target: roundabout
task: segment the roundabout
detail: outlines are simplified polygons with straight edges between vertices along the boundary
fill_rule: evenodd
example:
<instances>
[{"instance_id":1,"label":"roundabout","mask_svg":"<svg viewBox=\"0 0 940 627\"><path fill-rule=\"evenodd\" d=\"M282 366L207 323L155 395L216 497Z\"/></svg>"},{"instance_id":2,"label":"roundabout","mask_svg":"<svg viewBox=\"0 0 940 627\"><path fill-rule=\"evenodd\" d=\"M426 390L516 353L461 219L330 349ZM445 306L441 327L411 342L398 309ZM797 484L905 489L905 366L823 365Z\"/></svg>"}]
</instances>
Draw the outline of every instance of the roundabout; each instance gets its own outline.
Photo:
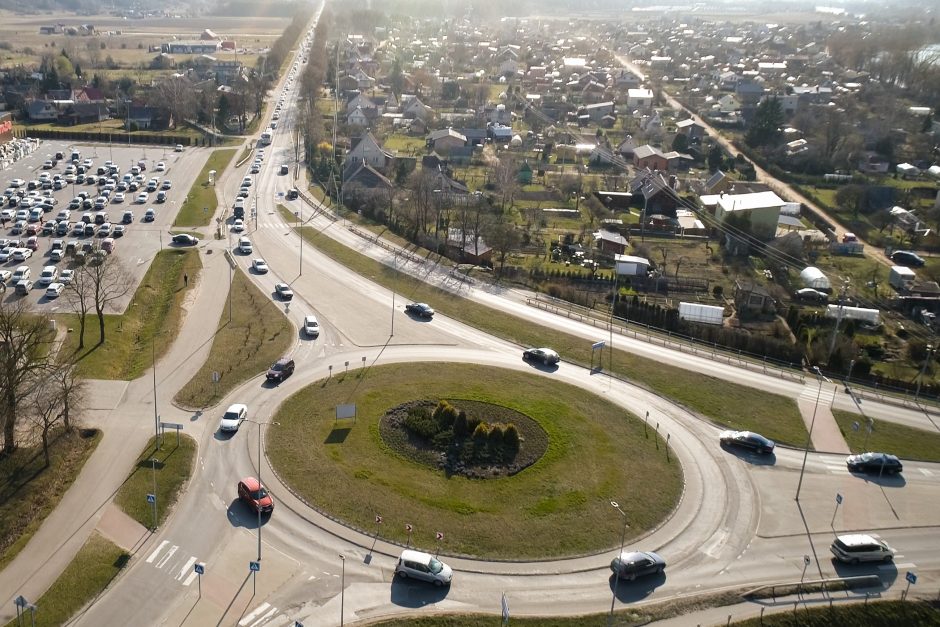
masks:
<instances>
[{"instance_id":1,"label":"roundabout","mask_svg":"<svg viewBox=\"0 0 940 627\"><path fill-rule=\"evenodd\" d=\"M292 492L321 513L383 540L469 557L501 560L546 559L598 553L610 549L619 536L623 522L610 516L610 498L615 497L630 507L630 537L640 536L659 526L675 509L682 495L683 475L675 455L668 455L665 442L635 416L609 401L570 384L522 372L479 365L414 363L371 368L362 376L340 376L312 383L287 399L276 413L267 441L269 462ZM491 453L482 466L471 464L479 473L453 472L434 462L435 452L414 445L414 439L387 424L397 408L423 403L433 409L441 399L491 425L521 424L519 456L529 447L541 449L523 468L504 473ZM333 420L336 405L356 403L356 420ZM438 546L437 533L445 537Z\"/></svg>"}]
</instances>

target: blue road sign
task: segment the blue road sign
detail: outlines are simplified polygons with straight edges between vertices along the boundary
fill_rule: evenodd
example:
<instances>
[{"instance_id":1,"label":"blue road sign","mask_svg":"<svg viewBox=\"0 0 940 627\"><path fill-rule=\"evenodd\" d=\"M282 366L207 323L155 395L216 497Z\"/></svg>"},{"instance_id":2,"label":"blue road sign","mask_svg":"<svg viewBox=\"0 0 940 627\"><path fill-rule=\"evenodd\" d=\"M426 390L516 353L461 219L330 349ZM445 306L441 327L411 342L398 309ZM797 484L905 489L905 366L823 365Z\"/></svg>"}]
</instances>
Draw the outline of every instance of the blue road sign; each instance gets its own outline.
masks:
<instances>
[{"instance_id":1,"label":"blue road sign","mask_svg":"<svg viewBox=\"0 0 940 627\"><path fill-rule=\"evenodd\" d=\"M199 575L203 575L205 571L205 564L203 563L198 563L194 564L194 572Z\"/></svg>"},{"instance_id":2,"label":"blue road sign","mask_svg":"<svg viewBox=\"0 0 940 627\"><path fill-rule=\"evenodd\" d=\"M299 621L295 621L294 626L295 627L304 627L302 623Z\"/></svg>"},{"instance_id":3,"label":"blue road sign","mask_svg":"<svg viewBox=\"0 0 940 627\"><path fill-rule=\"evenodd\" d=\"M912 584L916 584L917 578L916 574L914 572L908 571L906 574L906 579L908 583Z\"/></svg>"},{"instance_id":4,"label":"blue road sign","mask_svg":"<svg viewBox=\"0 0 940 627\"><path fill-rule=\"evenodd\" d=\"M152 504L156 502L156 495L154 494L147 494L147 503Z\"/></svg>"},{"instance_id":5,"label":"blue road sign","mask_svg":"<svg viewBox=\"0 0 940 627\"><path fill-rule=\"evenodd\" d=\"M261 571L260 570L260 566L261 566L260 562L256 561L251 561L250 564L250 571L255 572Z\"/></svg>"},{"instance_id":6,"label":"blue road sign","mask_svg":"<svg viewBox=\"0 0 940 627\"><path fill-rule=\"evenodd\" d=\"M841 494L837 492L836 497L836 502L837 504L841 504L843 502L843 498Z\"/></svg>"}]
</instances>

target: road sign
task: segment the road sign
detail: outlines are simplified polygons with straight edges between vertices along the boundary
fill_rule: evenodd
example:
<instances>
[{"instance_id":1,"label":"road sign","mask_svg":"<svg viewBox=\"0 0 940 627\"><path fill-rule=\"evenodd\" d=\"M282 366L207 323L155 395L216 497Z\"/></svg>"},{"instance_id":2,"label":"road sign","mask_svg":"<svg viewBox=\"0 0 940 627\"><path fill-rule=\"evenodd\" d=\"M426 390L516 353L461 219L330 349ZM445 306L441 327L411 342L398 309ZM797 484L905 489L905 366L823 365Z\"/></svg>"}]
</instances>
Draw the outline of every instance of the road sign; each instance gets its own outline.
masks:
<instances>
[{"instance_id":1,"label":"road sign","mask_svg":"<svg viewBox=\"0 0 940 627\"><path fill-rule=\"evenodd\" d=\"M442 532L437 532L436 535L436 539L439 541L443 541L444 539L444 533Z\"/></svg>"},{"instance_id":2,"label":"road sign","mask_svg":"<svg viewBox=\"0 0 940 627\"><path fill-rule=\"evenodd\" d=\"M15 598L14 603L16 607L26 608L30 605L29 601L23 596L21 595Z\"/></svg>"},{"instance_id":3,"label":"road sign","mask_svg":"<svg viewBox=\"0 0 940 627\"><path fill-rule=\"evenodd\" d=\"M184 426L182 423L178 423L160 422L159 425L161 429L173 429L180 430L184 428Z\"/></svg>"},{"instance_id":4,"label":"road sign","mask_svg":"<svg viewBox=\"0 0 940 627\"><path fill-rule=\"evenodd\" d=\"M604 341L598 341L600 342L593 343L592 346L592 350L597 350L602 349L606 346L606 342Z\"/></svg>"},{"instance_id":5,"label":"road sign","mask_svg":"<svg viewBox=\"0 0 940 627\"><path fill-rule=\"evenodd\" d=\"M154 494L147 494L147 502L150 504L154 504L156 501L156 495Z\"/></svg>"},{"instance_id":6,"label":"road sign","mask_svg":"<svg viewBox=\"0 0 940 627\"><path fill-rule=\"evenodd\" d=\"M843 496L839 493L837 493L836 496L836 502L837 504L841 504L843 501Z\"/></svg>"},{"instance_id":7,"label":"road sign","mask_svg":"<svg viewBox=\"0 0 940 627\"><path fill-rule=\"evenodd\" d=\"M805 565L809 565L811 561L810 556L805 554L803 559Z\"/></svg>"},{"instance_id":8,"label":"road sign","mask_svg":"<svg viewBox=\"0 0 940 627\"><path fill-rule=\"evenodd\" d=\"M413 528L411 524L406 524L405 527L407 533L411 533L413 530Z\"/></svg>"},{"instance_id":9,"label":"road sign","mask_svg":"<svg viewBox=\"0 0 940 627\"><path fill-rule=\"evenodd\" d=\"M205 572L205 564L203 563L195 563L194 566L194 572L199 575L203 575Z\"/></svg>"},{"instance_id":10,"label":"road sign","mask_svg":"<svg viewBox=\"0 0 940 627\"><path fill-rule=\"evenodd\" d=\"M253 572L259 572L261 564L257 561L250 561L249 566L250 564L250 571Z\"/></svg>"},{"instance_id":11,"label":"road sign","mask_svg":"<svg viewBox=\"0 0 940 627\"><path fill-rule=\"evenodd\" d=\"M906 579L909 584L916 584L917 578L916 574L912 571L908 571L906 574Z\"/></svg>"},{"instance_id":12,"label":"road sign","mask_svg":"<svg viewBox=\"0 0 940 627\"><path fill-rule=\"evenodd\" d=\"M213 371L211 375L212 382L217 384L220 380L220 373L217 371Z\"/></svg>"},{"instance_id":13,"label":"road sign","mask_svg":"<svg viewBox=\"0 0 940 627\"><path fill-rule=\"evenodd\" d=\"M856 432L859 430L860 426L858 422L856 421L854 421L852 425L852 430Z\"/></svg>"},{"instance_id":14,"label":"road sign","mask_svg":"<svg viewBox=\"0 0 940 627\"><path fill-rule=\"evenodd\" d=\"M376 515L375 518L376 525L377 524L381 524L383 521L382 517L380 515Z\"/></svg>"}]
</instances>

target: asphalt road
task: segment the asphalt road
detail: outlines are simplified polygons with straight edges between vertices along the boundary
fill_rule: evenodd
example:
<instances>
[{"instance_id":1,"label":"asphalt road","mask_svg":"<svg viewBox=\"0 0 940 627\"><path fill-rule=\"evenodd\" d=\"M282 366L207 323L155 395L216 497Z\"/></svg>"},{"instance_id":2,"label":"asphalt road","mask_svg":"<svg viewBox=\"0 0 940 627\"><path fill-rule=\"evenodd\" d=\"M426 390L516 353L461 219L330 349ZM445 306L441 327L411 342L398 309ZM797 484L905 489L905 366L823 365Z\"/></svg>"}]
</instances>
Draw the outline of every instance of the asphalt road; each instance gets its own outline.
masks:
<instances>
[{"instance_id":1,"label":"asphalt road","mask_svg":"<svg viewBox=\"0 0 940 627\"><path fill-rule=\"evenodd\" d=\"M171 406L172 394L194 373L208 349L207 339L224 309L228 270L223 255L228 239L203 243L204 272L177 343L157 366L157 405L152 404L149 375L129 384L100 385L112 393L90 417L118 433L122 446L107 438L90 463L105 485L88 487L79 477L85 500L73 503L70 494L40 532L52 527L62 548L43 559L62 562L69 551L60 537L80 538L98 518L110 484L121 481L153 427L153 417L180 422L201 443L195 475L170 520L136 547L131 564L112 586L76 619L74 624L221 625L337 625L342 611L346 622L415 611L497 611L504 592L515 616L607 612L615 592L608 565L616 550L568 560L527 563L446 559L457 571L450 590L395 580L392 574L399 548L370 535L351 530L300 503L275 477L265 458L259 461L262 478L277 497L277 510L263 521L261 572L253 580L247 565L258 557L258 520L236 501L235 482L242 476L258 474L258 426L248 422L232 437L217 433L220 409L233 402L247 402L252 420L269 421L282 400L309 383L348 368L421 360L464 361L518 369L580 385L642 416L646 410L667 434L685 473L685 492L673 516L644 538L631 539L627 547L660 552L669 562L665 575L618 585L616 605L656 601L705 591L799 579L806 554L818 575L847 574L827 558L833 531L862 530L878 532L899 550L896 565L855 566L850 573L876 573L887 587L901 585L905 569L919 572L923 589L940 582L940 554L935 541L940 514L932 505L940 494L940 464L908 463L903 476L880 479L849 475L841 455L809 454L799 505L793 500L804 453L779 447L772 460L718 447L716 427L650 392L567 363L549 371L522 363L519 348L439 314L432 322L415 321L402 311L406 301L305 246L300 262L300 241L273 208L293 182L271 167L290 160L293 114L288 106L255 184L259 211L248 232L258 255L269 261L271 273L249 276L268 293L278 280L290 283L296 295L284 312L297 328L306 313L316 313L324 330L316 341L298 335L291 351L299 366L295 375L279 386L267 386L259 376L243 384L214 408L193 414ZM635 338L613 336L618 348L796 398L817 393L816 382L769 376L713 361L708 353L679 352ZM448 272L399 259L394 263L431 281L535 322L593 339L608 339L606 331L528 306L520 292L462 282ZM36 566L38 550L30 544L23 559L0 574L0 589L37 598L48 575ZM312 216L309 208L285 202L311 225L367 254L390 261L391 254L358 236L340 223ZM880 419L900 418L912 424L929 424L933 416L866 401L868 413ZM242 177L240 172L226 174L218 185L230 191ZM207 564L201 582L193 573L194 563ZM234 255L237 265L247 270L250 257ZM13 611L9 599L0 599L4 613ZM836 493L843 495L843 505L835 509ZM87 522L78 529L67 517Z\"/></svg>"}]
</instances>

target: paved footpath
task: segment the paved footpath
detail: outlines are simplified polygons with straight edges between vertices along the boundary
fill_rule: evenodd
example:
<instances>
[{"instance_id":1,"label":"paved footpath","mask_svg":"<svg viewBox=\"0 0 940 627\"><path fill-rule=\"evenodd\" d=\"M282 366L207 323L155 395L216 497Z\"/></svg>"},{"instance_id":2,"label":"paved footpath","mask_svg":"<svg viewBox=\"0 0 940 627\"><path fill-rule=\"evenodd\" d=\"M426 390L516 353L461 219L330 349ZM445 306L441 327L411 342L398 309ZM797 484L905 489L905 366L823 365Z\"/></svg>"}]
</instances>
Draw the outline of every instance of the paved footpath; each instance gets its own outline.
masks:
<instances>
[{"instance_id":1,"label":"paved footpath","mask_svg":"<svg viewBox=\"0 0 940 627\"><path fill-rule=\"evenodd\" d=\"M834 397L842 391L842 386L823 383L821 387L807 385L796 401L807 430L810 434L813 447L817 452L840 453L849 454L850 450L834 418L831 408Z\"/></svg>"}]
</instances>

